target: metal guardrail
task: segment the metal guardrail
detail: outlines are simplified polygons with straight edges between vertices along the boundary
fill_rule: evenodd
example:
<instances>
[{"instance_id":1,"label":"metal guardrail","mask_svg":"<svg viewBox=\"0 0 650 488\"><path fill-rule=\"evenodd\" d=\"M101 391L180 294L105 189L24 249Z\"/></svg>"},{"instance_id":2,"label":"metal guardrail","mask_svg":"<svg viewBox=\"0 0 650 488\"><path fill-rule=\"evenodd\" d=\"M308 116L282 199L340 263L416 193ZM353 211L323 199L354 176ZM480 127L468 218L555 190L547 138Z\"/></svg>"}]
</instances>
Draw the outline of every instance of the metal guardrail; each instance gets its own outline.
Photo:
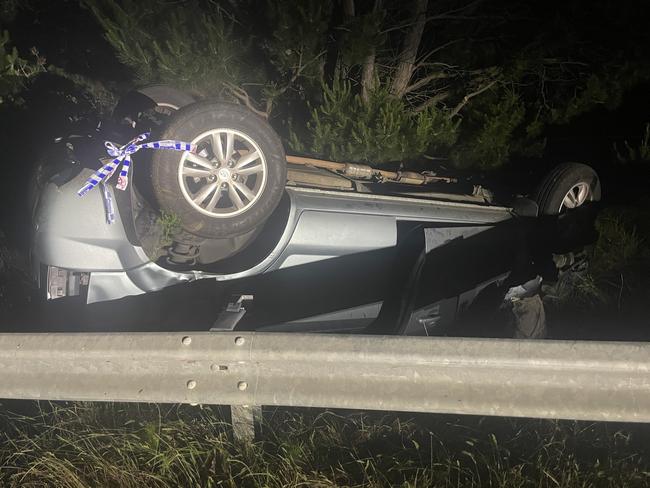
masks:
<instances>
[{"instance_id":1,"label":"metal guardrail","mask_svg":"<svg viewBox=\"0 0 650 488\"><path fill-rule=\"evenodd\" d=\"M161 402L235 405L309 406L335 408L620 421L650 422L650 343L621 343L503 340L338 335L200 332L194 333L68 334L0 334L0 398L26 399Z\"/></svg>"}]
</instances>

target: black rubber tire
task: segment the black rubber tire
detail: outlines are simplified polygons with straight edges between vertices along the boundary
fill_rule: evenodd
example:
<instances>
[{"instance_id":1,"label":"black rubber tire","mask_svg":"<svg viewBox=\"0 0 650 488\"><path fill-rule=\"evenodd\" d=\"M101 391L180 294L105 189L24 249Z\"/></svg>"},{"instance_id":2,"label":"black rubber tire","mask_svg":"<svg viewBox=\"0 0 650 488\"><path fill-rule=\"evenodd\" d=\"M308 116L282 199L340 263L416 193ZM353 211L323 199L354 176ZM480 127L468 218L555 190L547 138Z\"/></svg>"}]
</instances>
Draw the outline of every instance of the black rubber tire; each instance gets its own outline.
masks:
<instances>
[{"instance_id":1,"label":"black rubber tire","mask_svg":"<svg viewBox=\"0 0 650 488\"><path fill-rule=\"evenodd\" d=\"M558 215L564 198L572 187L581 182L587 183L590 187L591 195L590 201L595 202L600 201L601 197L601 186L599 178L597 174L590 166L580 163L575 163L571 162L562 164L553 169L540 184L537 190L534 198L538 205L540 215Z\"/></svg>"},{"instance_id":2,"label":"black rubber tire","mask_svg":"<svg viewBox=\"0 0 650 488\"><path fill-rule=\"evenodd\" d=\"M148 85L131 91L122 97L119 101L113 112L113 116L116 121L128 117L133 120L138 120L138 113L160 106L168 107L170 112L174 112L178 109L198 101L193 96L188 93L167 85Z\"/></svg>"},{"instance_id":3,"label":"black rubber tire","mask_svg":"<svg viewBox=\"0 0 650 488\"><path fill-rule=\"evenodd\" d=\"M178 216L180 220L182 228L191 234L205 238L226 238L245 234L265 222L278 205L283 194L286 181L286 156L280 138L266 121L242 106L228 103L210 102L199 102L181 109L172 116L161 138L191 142L202 133L214 128L227 128L240 131L255 141L264 155L267 165L267 180L263 192L253 206L242 214L226 218L213 217L200 213L185 200L178 179L178 169L182 153L168 150L153 151L152 177L153 191L161 208Z\"/></svg>"},{"instance_id":4,"label":"black rubber tire","mask_svg":"<svg viewBox=\"0 0 650 488\"><path fill-rule=\"evenodd\" d=\"M191 95L186 92L177 89L168 85L150 85L137 89L136 91L148 97L158 106L171 106L172 110L176 110L196 102L196 99Z\"/></svg>"}]
</instances>

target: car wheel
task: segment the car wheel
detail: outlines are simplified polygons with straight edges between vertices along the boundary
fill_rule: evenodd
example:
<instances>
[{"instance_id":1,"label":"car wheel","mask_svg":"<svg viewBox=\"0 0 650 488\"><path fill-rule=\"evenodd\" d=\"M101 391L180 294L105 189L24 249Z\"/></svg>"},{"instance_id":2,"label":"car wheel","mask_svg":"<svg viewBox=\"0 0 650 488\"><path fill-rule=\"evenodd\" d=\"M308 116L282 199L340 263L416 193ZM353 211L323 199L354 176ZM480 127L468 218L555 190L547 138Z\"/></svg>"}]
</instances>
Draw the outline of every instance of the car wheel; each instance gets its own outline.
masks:
<instances>
[{"instance_id":1,"label":"car wheel","mask_svg":"<svg viewBox=\"0 0 650 488\"><path fill-rule=\"evenodd\" d=\"M242 106L225 103L196 103L174 113L160 138L185 141L197 145L197 152L154 151L152 162L152 182L155 195L161 208L178 216L183 229L194 235L205 238L224 238L245 234L264 222L277 206L283 194L286 178L286 158L281 140L267 122Z\"/></svg>"},{"instance_id":2,"label":"car wheel","mask_svg":"<svg viewBox=\"0 0 650 488\"><path fill-rule=\"evenodd\" d=\"M157 127L162 126L172 113L183 107L198 101L190 94L167 85L149 85L129 92L120 99L113 112L113 121L125 121L135 128Z\"/></svg>"},{"instance_id":3,"label":"car wheel","mask_svg":"<svg viewBox=\"0 0 650 488\"><path fill-rule=\"evenodd\" d=\"M140 88L136 91L152 100L156 105L156 111L169 115L183 107L196 102L196 99L188 93L167 85L151 85Z\"/></svg>"},{"instance_id":4,"label":"car wheel","mask_svg":"<svg viewBox=\"0 0 650 488\"><path fill-rule=\"evenodd\" d=\"M535 198L539 208L539 213L543 215L557 215L573 208L579 207L586 203L600 201L601 195L601 185L597 174L591 167L580 163L565 163L555 168L542 182L537 190Z\"/></svg>"},{"instance_id":5,"label":"car wheel","mask_svg":"<svg viewBox=\"0 0 650 488\"><path fill-rule=\"evenodd\" d=\"M587 209L586 204L601 201L601 186L599 178L595 171L587 165L576 163L566 163L554 169L542 182L538 189L536 197L540 214L549 216L558 215L558 219L552 219L541 227L543 233L538 241L549 243L542 256L538 256L537 261L541 268L545 281L542 287L542 296L557 295L559 291L570 289L572 283L581 282L577 279L586 275L588 265L587 256L584 252L584 247L594 242L597 236L594 224L598 209L594 205ZM516 317L520 318L516 313L522 312L512 309ZM582 212L571 212L581 207ZM519 327L520 331L526 329Z\"/></svg>"}]
</instances>

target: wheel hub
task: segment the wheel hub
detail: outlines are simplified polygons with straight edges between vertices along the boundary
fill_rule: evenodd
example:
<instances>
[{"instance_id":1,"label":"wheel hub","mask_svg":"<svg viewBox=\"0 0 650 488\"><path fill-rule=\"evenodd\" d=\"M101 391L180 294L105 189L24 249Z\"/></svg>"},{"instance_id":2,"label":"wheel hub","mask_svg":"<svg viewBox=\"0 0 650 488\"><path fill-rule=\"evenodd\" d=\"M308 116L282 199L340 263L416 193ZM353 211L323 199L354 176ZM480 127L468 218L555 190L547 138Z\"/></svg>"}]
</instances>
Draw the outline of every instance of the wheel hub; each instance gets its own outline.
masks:
<instances>
[{"instance_id":1,"label":"wheel hub","mask_svg":"<svg viewBox=\"0 0 650 488\"><path fill-rule=\"evenodd\" d=\"M565 209L571 209L579 207L592 198L590 185L584 182L579 182L574 185L566 194L562 201L560 208L560 212Z\"/></svg>"},{"instance_id":2,"label":"wheel hub","mask_svg":"<svg viewBox=\"0 0 650 488\"><path fill-rule=\"evenodd\" d=\"M240 214L252 207L262 194L266 185L267 173L266 161L259 147L248 135L233 129L215 129L204 132L191 142L202 148L197 154L186 153L181 160L178 175L182 193L187 202L198 211L211 217L224 218Z\"/></svg>"}]
</instances>

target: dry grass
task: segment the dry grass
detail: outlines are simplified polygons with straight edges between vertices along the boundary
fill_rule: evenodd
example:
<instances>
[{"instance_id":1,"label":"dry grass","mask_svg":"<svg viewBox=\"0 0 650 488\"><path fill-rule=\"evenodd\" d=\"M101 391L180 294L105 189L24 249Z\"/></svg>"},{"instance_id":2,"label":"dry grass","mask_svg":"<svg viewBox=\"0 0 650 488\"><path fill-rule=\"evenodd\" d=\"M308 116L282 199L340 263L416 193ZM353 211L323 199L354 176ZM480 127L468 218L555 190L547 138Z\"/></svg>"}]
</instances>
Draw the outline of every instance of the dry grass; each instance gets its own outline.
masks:
<instances>
[{"instance_id":1,"label":"dry grass","mask_svg":"<svg viewBox=\"0 0 650 488\"><path fill-rule=\"evenodd\" d=\"M106 404L42 404L31 415L2 413L3 439L0 449L0 482L4 486L39 487L179 487L297 487L301 486L382 487L534 487L649 486L650 474L646 460L650 429L645 426L616 426L611 424L441 416L346 415L311 410L266 412L261 440L250 446L235 444L220 409L207 407Z\"/></svg>"}]
</instances>

